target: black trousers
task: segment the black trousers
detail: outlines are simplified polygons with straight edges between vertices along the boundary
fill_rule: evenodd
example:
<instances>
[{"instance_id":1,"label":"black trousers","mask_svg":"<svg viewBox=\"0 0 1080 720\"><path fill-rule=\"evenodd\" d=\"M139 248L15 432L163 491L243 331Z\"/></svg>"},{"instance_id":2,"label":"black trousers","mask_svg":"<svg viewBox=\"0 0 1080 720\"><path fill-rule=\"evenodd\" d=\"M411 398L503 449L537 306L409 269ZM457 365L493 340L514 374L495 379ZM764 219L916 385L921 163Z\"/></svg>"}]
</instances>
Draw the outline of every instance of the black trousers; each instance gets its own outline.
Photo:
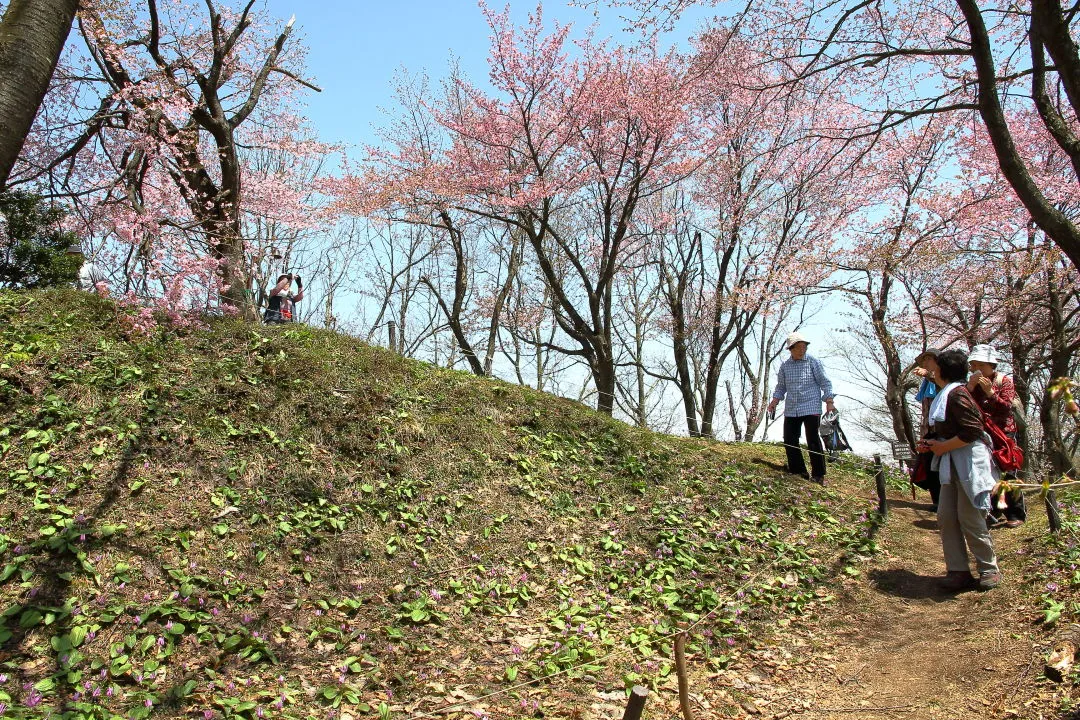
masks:
<instances>
[{"instance_id":1,"label":"black trousers","mask_svg":"<svg viewBox=\"0 0 1080 720\"><path fill-rule=\"evenodd\" d=\"M1003 519L1007 521L1016 520L1023 522L1027 520L1026 504L1022 489L1018 488L1005 493L1006 508L1002 510L998 508L998 501L1000 493L991 497L991 516L997 519ZM1011 480L1016 478L1016 473L1005 473L1003 478Z\"/></svg>"},{"instance_id":2,"label":"black trousers","mask_svg":"<svg viewBox=\"0 0 1080 720\"><path fill-rule=\"evenodd\" d=\"M821 439L819 435L820 415L808 415L799 417L784 417L784 441L789 472L801 475L807 475L806 467L802 451L799 445L803 427L805 427L807 444L809 451L812 477L824 477L826 473L826 462Z\"/></svg>"},{"instance_id":3,"label":"black trousers","mask_svg":"<svg viewBox=\"0 0 1080 720\"><path fill-rule=\"evenodd\" d=\"M1026 504L1022 489L1016 489L1005 493L1006 508L1002 510L998 509L998 496L991 496L991 516L997 519L1003 518L1007 521L1016 520L1023 522L1027 520ZM1016 480L1017 474L1013 472L1007 472L1002 474L1004 480ZM1008 433L1008 437L1015 442L1017 438L1015 433Z\"/></svg>"}]
</instances>

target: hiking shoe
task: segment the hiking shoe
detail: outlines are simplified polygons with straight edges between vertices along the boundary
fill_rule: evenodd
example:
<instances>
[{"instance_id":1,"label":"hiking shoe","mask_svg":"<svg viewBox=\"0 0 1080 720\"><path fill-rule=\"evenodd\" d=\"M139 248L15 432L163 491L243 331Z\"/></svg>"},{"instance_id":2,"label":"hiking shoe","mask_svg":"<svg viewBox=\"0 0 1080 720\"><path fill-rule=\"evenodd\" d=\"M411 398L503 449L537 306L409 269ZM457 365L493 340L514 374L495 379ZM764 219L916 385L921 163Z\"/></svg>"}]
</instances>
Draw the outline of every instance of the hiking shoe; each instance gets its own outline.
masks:
<instances>
[{"instance_id":1,"label":"hiking shoe","mask_svg":"<svg viewBox=\"0 0 1080 720\"><path fill-rule=\"evenodd\" d=\"M1001 572L990 572L981 575L978 580L977 586L980 591L987 591L995 588L999 586L1001 582Z\"/></svg>"},{"instance_id":2,"label":"hiking shoe","mask_svg":"<svg viewBox=\"0 0 1080 720\"><path fill-rule=\"evenodd\" d=\"M939 579L937 584L941 589L951 592L955 592L971 588L976 582L969 571L948 571L945 576Z\"/></svg>"},{"instance_id":3,"label":"hiking shoe","mask_svg":"<svg viewBox=\"0 0 1080 720\"><path fill-rule=\"evenodd\" d=\"M811 478L811 481L823 487L827 486L826 485L826 478L823 476L815 476Z\"/></svg>"},{"instance_id":4,"label":"hiking shoe","mask_svg":"<svg viewBox=\"0 0 1080 720\"><path fill-rule=\"evenodd\" d=\"M1014 529L1019 527L1024 524L1024 520L1012 519L1014 520L1009 520L1004 523L1006 528Z\"/></svg>"}]
</instances>

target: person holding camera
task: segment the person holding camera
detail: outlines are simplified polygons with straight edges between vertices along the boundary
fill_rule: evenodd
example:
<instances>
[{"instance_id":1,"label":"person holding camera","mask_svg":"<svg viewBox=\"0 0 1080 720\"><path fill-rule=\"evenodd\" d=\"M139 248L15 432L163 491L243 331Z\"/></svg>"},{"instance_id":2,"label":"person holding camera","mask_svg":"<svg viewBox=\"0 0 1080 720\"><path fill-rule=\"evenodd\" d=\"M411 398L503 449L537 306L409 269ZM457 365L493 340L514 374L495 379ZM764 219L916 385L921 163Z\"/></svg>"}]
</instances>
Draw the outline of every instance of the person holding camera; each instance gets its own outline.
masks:
<instances>
[{"instance_id":1,"label":"person holding camera","mask_svg":"<svg viewBox=\"0 0 1080 720\"><path fill-rule=\"evenodd\" d=\"M935 380L937 369L937 358L943 351L937 348L926 348L915 360L917 367L912 372L922 380L915 398L921 405L920 441L929 437L930 427L929 416L930 408L938 390ZM940 483L937 471L927 470L925 481L918 484L931 494L933 512L937 512L940 493Z\"/></svg>"},{"instance_id":2,"label":"person holding camera","mask_svg":"<svg viewBox=\"0 0 1080 720\"><path fill-rule=\"evenodd\" d=\"M268 324L281 324L295 321L296 303L302 300L304 296L302 281L299 275L290 273L280 275L275 286L271 291L268 305L264 315L264 322ZM294 279L298 290L296 294L291 294L291 287Z\"/></svg>"},{"instance_id":3,"label":"person holding camera","mask_svg":"<svg viewBox=\"0 0 1080 720\"><path fill-rule=\"evenodd\" d=\"M985 415L1015 442L1018 434L1013 408L1017 397L1013 380L1007 375L997 370L998 359L996 350L991 345L982 344L973 346L968 358L970 373L967 388ZM1007 491L999 489L992 499L992 509L988 520L992 525L1002 524L1009 528L1017 528L1026 521L1026 507L1023 492L1019 489ZM1015 479L1015 473L1005 473L1005 480Z\"/></svg>"}]
</instances>

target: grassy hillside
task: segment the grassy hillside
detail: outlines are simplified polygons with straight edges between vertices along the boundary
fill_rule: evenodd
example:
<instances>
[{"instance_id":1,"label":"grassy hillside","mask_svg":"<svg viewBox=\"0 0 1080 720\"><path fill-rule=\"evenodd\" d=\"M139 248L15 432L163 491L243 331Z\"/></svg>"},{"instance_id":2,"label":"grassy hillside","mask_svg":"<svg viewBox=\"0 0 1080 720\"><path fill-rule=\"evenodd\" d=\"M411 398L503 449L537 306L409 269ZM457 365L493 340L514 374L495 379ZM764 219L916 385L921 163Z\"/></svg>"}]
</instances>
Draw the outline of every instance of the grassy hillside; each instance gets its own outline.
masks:
<instances>
[{"instance_id":1,"label":"grassy hillside","mask_svg":"<svg viewBox=\"0 0 1080 720\"><path fill-rule=\"evenodd\" d=\"M332 333L306 328L267 328L220 320L207 330L125 338L110 302L78 293L0 294L0 693L8 717L219 717L418 717L456 703L471 715L582 717L576 696L598 694L615 704L630 684L668 682L671 633L682 623L694 624L690 646L696 664L724 667L757 632L831 600L830 583L869 549L863 500L847 500L779 473L782 455L776 448L689 440L642 432L546 394L413 362Z\"/></svg>"}]
</instances>

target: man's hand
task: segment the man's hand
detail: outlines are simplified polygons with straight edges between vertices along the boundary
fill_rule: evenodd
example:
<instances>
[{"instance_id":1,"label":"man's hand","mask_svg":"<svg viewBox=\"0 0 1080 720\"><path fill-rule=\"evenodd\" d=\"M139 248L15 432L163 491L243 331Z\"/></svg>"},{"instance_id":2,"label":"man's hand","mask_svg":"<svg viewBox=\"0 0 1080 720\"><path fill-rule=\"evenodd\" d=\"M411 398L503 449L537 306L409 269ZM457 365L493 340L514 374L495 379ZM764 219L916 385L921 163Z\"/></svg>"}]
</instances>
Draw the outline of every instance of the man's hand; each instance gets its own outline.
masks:
<instances>
[{"instance_id":1,"label":"man's hand","mask_svg":"<svg viewBox=\"0 0 1080 720\"><path fill-rule=\"evenodd\" d=\"M767 409L769 413L773 413L778 405L778 400L774 398L769 402Z\"/></svg>"},{"instance_id":2,"label":"man's hand","mask_svg":"<svg viewBox=\"0 0 1080 720\"><path fill-rule=\"evenodd\" d=\"M930 451L936 456L940 456L945 454L951 450L947 445L947 442L939 439L929 439L924 441L927 448Z\"/></svg>"},{"instance_id":3,"label":"man's hand","mask_svg":"<svg viewBox=\"0 0 1080 720\"><path fill-rule=\"evenodd\" d=\"M830 398L830 399L825 400L825 404L827 412L831 412L835 410L834 400Z\"/></svg>"}]
</instances>

